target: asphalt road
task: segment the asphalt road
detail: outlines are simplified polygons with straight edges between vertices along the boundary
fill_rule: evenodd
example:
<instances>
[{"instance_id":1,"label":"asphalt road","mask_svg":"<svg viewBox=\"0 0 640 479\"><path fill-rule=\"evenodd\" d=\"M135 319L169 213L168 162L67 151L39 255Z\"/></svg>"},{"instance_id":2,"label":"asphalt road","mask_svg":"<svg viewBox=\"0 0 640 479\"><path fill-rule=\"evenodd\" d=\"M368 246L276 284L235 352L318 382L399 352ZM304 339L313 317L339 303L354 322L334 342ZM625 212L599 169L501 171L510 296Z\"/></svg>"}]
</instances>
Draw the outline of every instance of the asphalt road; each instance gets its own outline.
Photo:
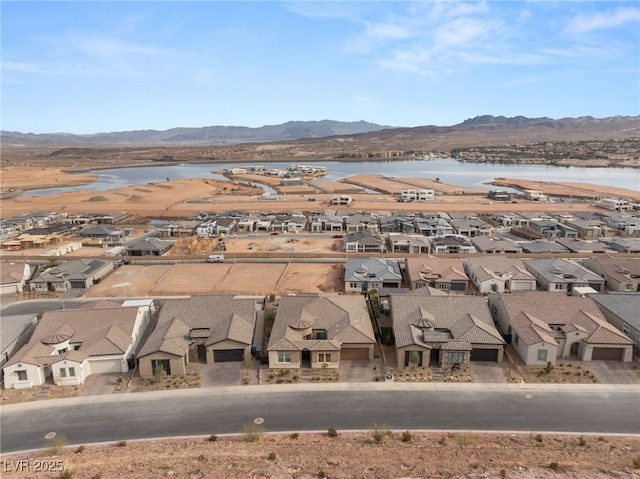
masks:
<instances>
[{"instance_id":1,"label":"asphalt road","mask_svg":"<svg viewBox=\"0 0 640 479\"><path fill-rule=\"evenodd\" d=\"M373 423L386 424L397 430L492 430L554 432L640 434L640 396L637 386L590 385L553 387L542 385L461 385L445 383L424 385L372 384L354 384L289 386L285 385L200 389L86 397L3 406L0 412L1 453L46 447L45 435L50 432L64 435L69 445L160 437L240 433L244 425L262 417L266 431L300 432L333 428L340 430L367 430Z\"/></svg>"}]
</instances>

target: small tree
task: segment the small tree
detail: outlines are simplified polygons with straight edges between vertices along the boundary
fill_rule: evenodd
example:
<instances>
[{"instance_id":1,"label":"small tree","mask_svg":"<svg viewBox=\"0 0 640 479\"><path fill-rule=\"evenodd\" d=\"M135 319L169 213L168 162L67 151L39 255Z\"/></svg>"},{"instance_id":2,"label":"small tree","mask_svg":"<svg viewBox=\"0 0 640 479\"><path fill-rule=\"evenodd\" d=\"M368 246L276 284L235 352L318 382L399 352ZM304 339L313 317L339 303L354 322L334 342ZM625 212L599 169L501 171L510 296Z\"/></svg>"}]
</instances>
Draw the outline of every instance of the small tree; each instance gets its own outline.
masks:
<instances>
[{"instance_id":1,"label":"small tree","mask_svg":"<svg viewBox=\"0 0 640 479\"><path fill-rule=\"evenodd\" d=\"M375 443L380 445L386 437L391 436L391 432L390 427L386 424L380 424L374 423L370 428L370 432Z\"/></svg>"},{"instance_id":2,"label":"small tree","mask_svg":"<svg viewBox=\"0 0 640 479\"><path fill-rule=\"evenodd\" d=\"M409 356L409 365L413 367L417 367L420 363L420 356L418 352L416 351L411 351L411 352Z\"/></svg>"}]
</instances>

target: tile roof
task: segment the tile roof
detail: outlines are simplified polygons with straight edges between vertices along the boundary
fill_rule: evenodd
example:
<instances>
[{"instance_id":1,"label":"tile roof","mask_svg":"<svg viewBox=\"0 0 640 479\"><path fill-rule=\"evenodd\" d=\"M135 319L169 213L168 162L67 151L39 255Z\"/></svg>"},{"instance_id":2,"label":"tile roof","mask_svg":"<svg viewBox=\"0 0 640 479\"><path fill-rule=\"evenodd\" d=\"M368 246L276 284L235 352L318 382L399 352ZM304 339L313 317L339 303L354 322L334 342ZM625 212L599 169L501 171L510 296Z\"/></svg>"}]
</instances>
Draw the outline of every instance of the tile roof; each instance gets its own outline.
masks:
<instances>
[{"instance_id":1,"label":"tile roof","mask_svg":"<svg viewBox=\"0 0 640 479\"><path fill-rule=\"evenodd\" d=\"M328 294L320 296L311 295L307 296L284 297L280 299L267 350L271 351L280 350L325 349L339 349L343 343L362 343L371 344L376 341L364 296L358 295L348 295ZM310 329L327 331L327 340L305 340L304 336ZM301 323L312 326L303 329Z\"/></svg>"},{"instance_id":2,"label":"tile roof","mask_svg":"<svg viewBox=\"0 0 640 479\"><path fill-rule=\"evenodd\" d=\"M398 260L394 259L376 258L360 258L348 260L345 269L345 282L352 281L356 281L369 280L373 278L382 281L402 281L402 276Z\"/></svg>"},{"instance_id":3,"label":"tile roof","mask_svg":"<svg viewBox=\"0 0 640 479\"><path fill-rule=\"evenodd\" d=\"M131 344L133 331L139 308L135 307L123 307L119 306L109 309L85 309L50 311L44 313L28 343L12 357L6 366L16 363L26 363L40 366L54 363L67 358L78 360L93 356L110 355L123 355ZM60 354L55 354L57 345L67 340L70 344L70 351ZM81 345L77 351L72 351L75 344Z\"/></svg>"},{"instance_id":4,"label":"tile roof","mask_svg":"<svg viewBox=\"0 0 640 479\"><path fill-rule=\"evenodd\" d=\"M469 279L465 273L460 259L442 258L421 258L411 257L407 259L407 272L410 281L423 281L430 282L438 280L438 282L463 281L468 281Z\"/></svg>"},{"instance_id":5,"label":"tile roof","mask_svg":"<svg viewBox=\"0 0 640 479\"><path fill-rule=\"evenodd\" d=\"M598 294L588 295L597 303L601 309L606 309L640 332L640 293Z\"/></svg>"},{"instance_id":6,"label":"tile roof","mask_svg":"<svg viewBox=\"0 0 640 479\"><path fill-rule=\"evenodd\" d=\"M506 275L510 276L514 279L529 280L535 280L534 276L526 270L525 265L521 259L515 258L511 258L504 256L492 256L481 256L465 259L466 262L472 269L479 281L484 281L493 279L504 280L503 276Z\"/></svg>"},{"instance_id":7,"label":"tile roof","mask_svg":"<svg viewBox=\"0 0 640 479\"><path fill-rule=\"evenodd\" d=\"M391 295L391 307L396 345L402 347L414 344L426 345L428 341L438 339L432 334L438 334L438 330L450 331L452 337L447 340L466 340L473 344L484 344L501 345L505 344L500 334L495 327L485 299L481 297L469 296L435 296ZM435 318L434 332L424 331L418 326L423 316L428 313L427 319Z\"/></svg>"},{"instance_id":8,"label":"tile roof","mask_svg":"<svg viewBox=\"0 0 640 479\"><path fill-rule=\"evenodd\" d=\"M586 332L585 342L594 343L598 342L616 344L634 344L631 340L613 326L607 322L594 300L588 297L580 297L568 296L554 292L532 291L525 291L499 295L500 300L504 306L512 327L524 327L523 321L528 320L537 333L548 332L544 325L551 330L550 325L558 325L570 332L573 328Z\"/></svg>"},{"instance_id":9,"label":"tile roof","mask_svg":"<svg viewBox=\"0 0 640 479\"><path fill-rule=\"evenodd\" d=\"M537 259L528 259L522 260L528 270L543 277L548 281L552 283L565 283L578 281L599 282L604 283L604 278L596 274L572 260L561 258L541 258ZM568 275L572 278L565 278L564 275Z\"/></svg>"},{"instance_id":10,"label":"tile roof","mask_svg":"<svg viewBox=\"0 0 640 479\"><path fill-rule=\"evenodd\" d=\"M66 280L85 280L95 275L98 271L103 270L107 271L113 269L113 261L106 261L94 259L79 259L65 262L47 270L31 281L35 283L40 282L50 282L59 281L61 276Z\"/></svg>"},{"instance_id":11,"label":"tile roof","mask_svg":"<svg viewBox=\"0 0 640 479\"><path fill-rule=\"evenodd\" d=\"M210 333L204 343L207 347L229 339L246 345L252 345L256 318L256 310L255 299L239 299L230 294L226 295L196 296L187 299L165 300L158 316L158 324L142 348L138 356L140 357L159 352L164 352L180 356L184 355L192 341L190 331L194 329L209 329Z\"/></svg>"},{"instance_id":12,"label":"tile roof","mask_svg":"<svg viewBox=\"0 0 640 479\"><path fill-rule=\"evenodd\" d=\"M23 263L19 264L7 263L3 263L0 269L0 284L6 285L11 284L19 283L29 278L25 276L25 272L29 273L30 269L24 269L28 266Z\"/></svg>"}]
</instances>

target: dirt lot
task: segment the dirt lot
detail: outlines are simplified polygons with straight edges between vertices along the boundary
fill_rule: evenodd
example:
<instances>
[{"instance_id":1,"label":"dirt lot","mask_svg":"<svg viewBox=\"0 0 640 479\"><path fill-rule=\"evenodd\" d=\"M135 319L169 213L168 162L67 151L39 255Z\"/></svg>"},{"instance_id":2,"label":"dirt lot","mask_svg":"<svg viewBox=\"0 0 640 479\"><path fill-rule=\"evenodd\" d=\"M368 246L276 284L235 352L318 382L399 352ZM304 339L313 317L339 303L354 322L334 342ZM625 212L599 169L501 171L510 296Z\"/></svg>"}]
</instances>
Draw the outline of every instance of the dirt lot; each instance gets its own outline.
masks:
<instances>
[{"instance_id":1,"label":"dirt lot","mask_svg":"<svg viewBox=\"0 0 640 479\"><path fill-rule=\"evenodd\" d=\"M44 452L1 457L7 463L27 458L32 466L37 459L60 461L69 477L90 478L109 478L123 476L142 479L163 477L186 478L223 477L227 479L264 478L278 479L283 478L309 479L326 477L332 479L380 478L518 478L633 479L640 473L640 442L639 438L604 436L517 434L425 433L405 434L401 431L390 431L387 426L379 425L367 431L349 433L337 431L337 437L329 437L326 432L277 434L263 434L264 430L248 424L239 436L201 437L186 439L143 442L117 442L95 446L62 448L63 440L52 441ZM2 477L36 477L14 472L5 472ZM37 477L63 477L49 473Z\"/></svg>"},{"instance_id":2,"label":"dirt lot","mask_svg":"<svg viewBox=\"0 0 640 479\"><path fill-rule=\"evenodd\" d=\"M211 264L207 263L144 266L126 265L116 270L99 284L87 291L84 297L159 296L190 295L228 293L258 295L267 295L273 293L281 295L304 291L308 293L321 292L336 292L341 290L341 282L342 272L340 267L332 264L282 263L237 263L228 262Z\"/></svg>"}]
</instances>

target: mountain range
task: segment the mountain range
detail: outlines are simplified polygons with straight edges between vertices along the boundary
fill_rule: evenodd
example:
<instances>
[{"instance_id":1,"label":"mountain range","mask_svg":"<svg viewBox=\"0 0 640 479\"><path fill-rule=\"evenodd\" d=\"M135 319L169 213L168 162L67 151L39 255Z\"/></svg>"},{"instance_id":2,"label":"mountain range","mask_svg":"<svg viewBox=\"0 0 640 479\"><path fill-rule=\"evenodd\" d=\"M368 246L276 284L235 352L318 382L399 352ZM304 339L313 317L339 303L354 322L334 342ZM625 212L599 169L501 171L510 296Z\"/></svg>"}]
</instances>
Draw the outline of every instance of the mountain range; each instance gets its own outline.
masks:
<instances>
[{"instance_id":1,"label":"mountain range","mask_svg":"<svg viewBox=\"0 0 640 479\"><path fill-rule=\"evenodd\" d=\"M316 121L292 121L277 125L269 125L255 128L239 126L212 126L197 128L174 128L162 131L144 130L78 135L66 133L40 134L2 131L0 136L3 146L32 145L55 145L98 146L111 145L123 147L148 146L195 146L199 145L228 146L250 143L293 142L343 142L348 138L350 142L367 144L388 142L405 144L431 142L437 139L444 140L448 147L449 140L465 144L504 144L522 141L574 141L640 137L640 116L618 116L603 118L587 117L554 119L546 117L532 118L521 116L511 117L484 115L467 119L461 123L451 126L392 127L363 121L353 122L344 122L328 120Z\"/></svg>"}]
</instances>

